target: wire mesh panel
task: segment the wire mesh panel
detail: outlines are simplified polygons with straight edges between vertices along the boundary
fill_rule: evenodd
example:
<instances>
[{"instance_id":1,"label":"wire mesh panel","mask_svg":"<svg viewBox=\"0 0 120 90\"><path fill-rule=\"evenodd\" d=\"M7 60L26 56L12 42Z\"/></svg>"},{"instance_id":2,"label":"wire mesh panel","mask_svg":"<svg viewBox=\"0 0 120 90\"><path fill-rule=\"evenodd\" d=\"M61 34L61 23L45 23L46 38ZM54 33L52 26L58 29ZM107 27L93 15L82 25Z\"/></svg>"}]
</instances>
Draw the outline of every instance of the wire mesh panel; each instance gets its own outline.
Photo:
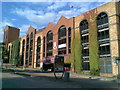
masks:
<instances>
[{"instance_id":1,"label":"wire mesh panel","mask_svg":"<svg viewBox=\"0 0 120 90\"><path fill-rule=\"evenodd\" d=\"M105 60L100 60L100 73L112 73L112 61L111 63L112 59L110 57L106 57L108 58L105 58Z\"/></svg>"}]
</instances>

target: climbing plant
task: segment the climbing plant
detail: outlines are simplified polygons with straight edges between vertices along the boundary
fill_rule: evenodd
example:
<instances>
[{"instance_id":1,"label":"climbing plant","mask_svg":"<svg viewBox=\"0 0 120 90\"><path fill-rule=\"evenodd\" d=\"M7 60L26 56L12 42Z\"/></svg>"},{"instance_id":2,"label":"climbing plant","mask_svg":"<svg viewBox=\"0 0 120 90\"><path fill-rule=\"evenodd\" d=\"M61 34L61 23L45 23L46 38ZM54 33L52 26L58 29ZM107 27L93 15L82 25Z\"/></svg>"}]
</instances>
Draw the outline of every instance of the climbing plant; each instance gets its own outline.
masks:
<instances>
[{"instance_id":1,"label":"climbing plant","mask_svg":"<svg viewBox=\"0 0 120 90\"><path fill-rule=\"evenodd\" d=\"M10 61L11 64L18 65L19 63L19 59L20 47L20 41L21 39L20 38L12 42L12 51Z\"/></svg>"},{"instance_id":2,"label":"climbing plant","mask_svg":"<svg viewBox=\"0 0 120 90\"><path fill-rule=\"evenodd\" d=\"M98 45L97 30L96 19L97 13L98 15L97 9L95 9L93 10L88 12L84 14L84 17L88 17L87 18L89 25L89 52L90 66L90 74L93 75L99 75L99 63L98 59L99 61L98 49Z\"/></svg>"},{"instance_id":3,"label":"climbing plant","mask_svg":"<svg viewBox=\"0 0 120 90\"><path fill-rule=\"evenodd\" d=\"M75 31L75 40L74 45L75 43L75 49L74 47L75 51L75 72L81 72L82 70L82 53L81 55L82 51L82 48L81 41L80 37L81 39L80 34L78 30L79 30L79 29Z\"/></svg>"},{"instance_id":4,"label":"climbing plant","mask_svg":"<svg viewBox=\"0 0 120 90\"><path fill-rule=\"evenodd\" d=\"M98 45L97 32L96 21L96 17L98 14L97 9L94 9L94 10L87 12L83 14L84 18L82 19L87 19L87 20L89 24L89 47L88 45L89 49L89 53L90 67L90 74L95 75L99 75L99 63L98 59L99 61L98 49ZM72 45L71 50L72 53L71 54L70 60L71 58L71 68L75 68L74 69L75 72L79 72L83 73L82 70L82 52L81 37L78 29L77 29L73 31L72 39L70 40L72 40L71 47Z\"/></svg>"},{"instance_id":5,"label":"climbing plant","mask_svg":"<svg viewBox=\"0 0 120 90\"><path fill-rule=\"evenodd\" d=\"M8 57L9 53L5 46L7 45L5 44L3 48L2 57L4 59L3 62L5 63L9 63Z\"/></svg>"},{"instance_id":6,"label":"climbing plant","mask_svg":"<svg viewBox=\"0 0 120 90\"><path fill-rule=\"evenodd\" d=\"M79 73L80 72L82 71L82 65L81 54L82 50L81 41L79 33L79 29L77 30L78 29L74 29L72 33L71 44L71 53L70 57L71 63L71 67L74 71L75 72Z\"/></svg>"},{"instance_id":7,"label":"climbing plant","mask_svg":"<svg viewBox=\"0 0 120 90\"><path fill-rule=\"evenodd\" d=\"M74 51L75 46L74 41L75 43L75 30L74 27L72 31L71 44L71 52L70 56L71 68L73 72L75 68L75 49Z\"/></svg>"}]
</instances>

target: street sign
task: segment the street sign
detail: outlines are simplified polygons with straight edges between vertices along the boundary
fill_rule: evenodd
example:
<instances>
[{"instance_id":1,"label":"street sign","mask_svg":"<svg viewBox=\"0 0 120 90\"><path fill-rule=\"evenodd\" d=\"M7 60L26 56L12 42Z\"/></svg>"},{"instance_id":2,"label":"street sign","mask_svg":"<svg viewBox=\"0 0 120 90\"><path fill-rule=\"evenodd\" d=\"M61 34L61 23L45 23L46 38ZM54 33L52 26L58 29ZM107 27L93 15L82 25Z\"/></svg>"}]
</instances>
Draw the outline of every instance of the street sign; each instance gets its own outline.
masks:
<instances>
[{"instance_id":1,"label":"street sign","mask_svg":"<svg viewBox=\"0 0 120 90\"><path fill-rule=\"evenodd\" d=\"M114 63L116 63L117 65L118 61L120 61L120 57L114 56L113 59L114 59Z\"/></svg>"}]
</instances>

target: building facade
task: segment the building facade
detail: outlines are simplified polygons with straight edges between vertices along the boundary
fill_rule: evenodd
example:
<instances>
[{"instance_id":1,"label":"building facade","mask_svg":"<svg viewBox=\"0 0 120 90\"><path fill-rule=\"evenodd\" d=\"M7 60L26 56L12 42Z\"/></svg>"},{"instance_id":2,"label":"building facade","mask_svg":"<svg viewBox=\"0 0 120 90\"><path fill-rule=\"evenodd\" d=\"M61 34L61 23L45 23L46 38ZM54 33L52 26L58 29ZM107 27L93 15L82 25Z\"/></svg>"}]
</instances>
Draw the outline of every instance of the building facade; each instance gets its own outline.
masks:
<instances>
[{"instance_id":1,"label":"building facade","mask_svg":"<svg viewBox=\"0 0 120 90\"><path fill-rule=\"evenodd\" d=\"M55 55L59 55L64 56L65 62L65 66L67 67L71 67L71 71L78 72L85 74L89 74L96 75L101 74L99 75L110 76L117 75L118 73L118 68L119 64L114 63L114 57L120 57L120 34L119 36L120 30L120 2L110 2L103 5L92 10L75 17L68 19L63 16L61 17L56 25L50 23L44 28L38 30L38 31L31 26L25 36L20 38L20 51L21 65L29 67L38 68L43 68L48 69L48 68L53 66L54 58ZM11 50L9 47L11 44L8 47L8 49Z\"/></svg>"},{"instance_id":2,"label":"building facade","mask_svg":"<svg viewBox=\"0 0 120 90\"><path fill-rule=\"evenodd\" d=\"M117 66L115 62L114 64L114 56L115 56L119 57L120 53L120 43L119 39L120 27L120 2L110 2L108 3L103 5L99 7L85 13L75 17L75 34L74 38L75 40L73 47L77 47L77 51L75 48L75 54L74 58L75 60L74 64L75 71L79 71L80 70L84 72L85 71L90 71L91 74L96 74L94 73L100 72L101 75L105 75L109 76L118 74L118 64ZM79 43L79 47L78 48L77 43ZM78 68L78 63L80 64ZM79 56L78 54L77 52L79 52ZM75 41L76 39L78 41ZM79 57L79 61L78 59Z\"/></svg>"},{"instance_id":3,"label":"building facade","mask_svg":"<svg viewBox=\"0 0 120 90\"><path fill-rule=\"evenodd\" d=\"M13 27L7 25L5 29L4 30L4 38L3 42L5 43L9 43L13 41L18 39L19 37L20 29Z\"/></svg>"}]
</instances>

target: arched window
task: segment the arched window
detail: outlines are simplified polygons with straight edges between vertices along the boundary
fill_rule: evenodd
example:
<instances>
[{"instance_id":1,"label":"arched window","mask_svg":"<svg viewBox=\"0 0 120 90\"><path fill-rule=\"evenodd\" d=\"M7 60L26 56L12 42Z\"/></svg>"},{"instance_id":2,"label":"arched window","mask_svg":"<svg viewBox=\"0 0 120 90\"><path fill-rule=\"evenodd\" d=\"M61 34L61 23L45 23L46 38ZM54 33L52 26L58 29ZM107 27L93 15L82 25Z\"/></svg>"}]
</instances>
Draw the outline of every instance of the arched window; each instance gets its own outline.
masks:
<instances>
[{"instance_id":1,"label":"arched window","mask_svg":"<svg viewBox=\"0 0 120 90\"><path fill-rule=\"evenodd\" d=\"M88 36L89 38L88 33L89 35L88 30L88 24L87 20L84 20L80 22L80 32L82 44L82 63L83 71L89 71L90 70L89 59L89 52L88 43L89 39Z\"/></svg>"},{"instance_id":2,"label":"arched window","mask_svg":"<svg viewBox=\"0 0 120 90\"><path fill-rule=\"evenodd\" d=\"M41 38L39 36L37 39L37 44L36 57L36 67L39 67L40 65L40 57L41 45Z\"/></svg>"},{"instance_id":3,"label":"arched window","mask_svg":"<svg viewBox=\"0 0 120 90\"><path fill-rule=\"evenodd\" d=\"M100 25L107 24L108 26L108 15L104 12L100 13L97 17L97 25L99 26Z\"/></svg>"},{"instance_id":4,"label":"arched window","mask_svg":"<svg viewBox=\"0 0 120 90\"><path fill-rule=\"evenodd\" d=\"M109 27L108 20L108 16L105 12L101 12L97 17L97 21L98 35L99 51L100 57L109 57L110 55L110 43L109 40L110 42L109 35Z\"/></svg>"},{"instance_id":5,"label":"arched window","mask_svg":"<svg viewBox=\"0 0 120 90\"><path fill-rule=\"evenodd\" d=\"M25 45L25 40L23 38L22 45L22 56L21 60L22 58L21 65L23 65L24 61L24 57Z\"/></svg>"},{"instance_id":6,"label":"arched window","mask_svg":"<svg viewBox=\"0 0 120 90\"><path fill-rule=\"evenodd\" d=\"M18 54L19 66L21 64L20 53L20 42L19 40L18 47Z\"/></svg>"},{"instance_id":7,"label":"arched window","mask_svg":"<svg viewBox=\"0 0 120 90\"><path fill-rule=\"evenodd\" d=\"M45 46L45 42L46 40L44 35L43 40L43 57L45 57L45 48L46 50Z\"/></svg>"},{"instance_id":8,"label":"arched window","mask_svg":"<svg viewBox=\"0 0 120 90\"><path fill-rule=\"evenodd\" d=\"M47 38L46 42L47 40L46 44L47 42L47 46L46 51L47 49L46 54L48 56L52 56L53 44L53 32L51 31L50 30L47 34L46 40Z\"/></svg>"},{"instance_id":9,"label":"arched window","mask_svg":"<svg viewBox=\"0 0 120 90\"><path fill-rule=\"evenodd\" d=\"M11 46L9 46L9 61L11 58Z\"/></svg>"},{"instance_id":10,"label":"arched window","mask_svg":"<svg viewBox=\"0 0 120 90\"><path fill-rule=\"evenodd\" d=\"M71 53L71 27L69 27L68 30L68 53Z\"/></svg>"},{"instance_id":11,"label":"arched window","mask_svg":"<svg viewBox=\"0 0 120 90\"><path fill-rule=\"evenodd\" d=\"M27 35L26 44L26 58L25 65L28 65L28 61L29 55L28 57L29 52L28 54L29 50L29 34Z\"/></svg>"},{"instance_id":12,"label":"arched window","mask_svg":"<svg viewBox=\"0 0 120 90\"><path fill-rule=\"evenodd\" d=\"M109 27L108 16L105 12L101 12L97 17L97 22L98 36L99 51L99 57L102 58L106 58L106 60L100 60L99 64L100 66L100 73L112 73L112 66L111 59L110 48L110 44L109 31Z\"/></svg>"},{"instance_id":13,"label":"arched window","mask_svg":"<svg viewBox=\"0 0 120 90\"><path fill-rule=\"evenodd\" d=\"M13 53L12 55L13 51L13 44L11 47L11 60L13 57Z\"/></svg>"},{"instance_id":14,"label":"arched window","mask_svg":"<svg viewBox=\"0 0 120 90\"><path fill-rule=\"evenodd\" d=\"M64 54L66 54L66 29L65 25L63 25L59 28L58 33L58 53L59 55Z\"/></svg>"},{"instance_id":15,"label":"arched window","mask_svg":"<svg viewBox=\"0 0 120 90\"><path fill-rule=\"evenodd\" d=\"M31 32L30 37L31 38L33 38L33 32Z\"/></svg>"},{"instance_id":16,"label":"arched window","mask_svg":"<svg viewBox=\"0 0 120 90\"><path fill-rule=\"evenodd\" d=\"M30 52L29 57L29 65L32 65L32 60L33 48L33 31L30 35L30 49L29 54Z\"/></svg>"}]
</instances>

